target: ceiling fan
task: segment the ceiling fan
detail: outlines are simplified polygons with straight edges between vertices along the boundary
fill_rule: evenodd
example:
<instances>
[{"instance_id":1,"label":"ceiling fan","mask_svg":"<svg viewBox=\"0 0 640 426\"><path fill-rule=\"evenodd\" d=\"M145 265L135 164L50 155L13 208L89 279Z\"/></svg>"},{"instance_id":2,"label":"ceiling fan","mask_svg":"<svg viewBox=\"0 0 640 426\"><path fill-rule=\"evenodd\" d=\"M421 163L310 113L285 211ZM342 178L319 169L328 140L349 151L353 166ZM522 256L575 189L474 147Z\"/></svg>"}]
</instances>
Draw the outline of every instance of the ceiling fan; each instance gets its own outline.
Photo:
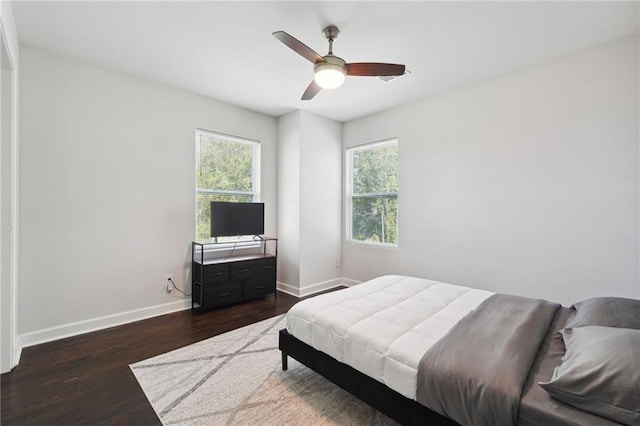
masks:
<instances>
[{"instance_id":1,"label":"ceiling fan","mask_svg":"<svg viewBox=\"0 0 640 426\"><path fill-rule=\"evenodd\" d=\"M331 89L339 87L344 81L346 76L399 76L405 74L405 65L367 62L357 63L347 63L341 58L334 55L332 51L334 41L339 33L339 29L333 25L329 25L322 32L329 44L329 51L326 56L321 56L309 47L284 31L273 32L273 36L290 48L314 64L314 79L309 85L302 96L301 100L310 100L322 89Z\"/></svg>"}]
</instances>

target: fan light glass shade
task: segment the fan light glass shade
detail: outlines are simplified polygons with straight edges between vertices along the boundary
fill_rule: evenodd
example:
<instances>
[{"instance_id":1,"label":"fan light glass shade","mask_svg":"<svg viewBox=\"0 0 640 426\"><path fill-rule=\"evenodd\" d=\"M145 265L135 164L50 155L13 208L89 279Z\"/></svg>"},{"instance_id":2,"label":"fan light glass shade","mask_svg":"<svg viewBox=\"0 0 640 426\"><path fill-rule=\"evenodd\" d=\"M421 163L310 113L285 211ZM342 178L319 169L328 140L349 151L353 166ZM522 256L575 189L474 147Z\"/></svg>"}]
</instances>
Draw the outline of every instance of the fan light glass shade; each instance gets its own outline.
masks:
<instances>
[{"instance_id":1,"label":"fan light glass shade","mask_svg":"<svg viewBox=\"0 0 640 426\"><path fill-rule=\"evenodd\" d=\"M343 67L335 64L325 64L316 67L315 72L314 79L317 84L321 87L325 89L333 89L338 87L342 85L345 79L346 73Z\"/></svg>"}]
</instances>

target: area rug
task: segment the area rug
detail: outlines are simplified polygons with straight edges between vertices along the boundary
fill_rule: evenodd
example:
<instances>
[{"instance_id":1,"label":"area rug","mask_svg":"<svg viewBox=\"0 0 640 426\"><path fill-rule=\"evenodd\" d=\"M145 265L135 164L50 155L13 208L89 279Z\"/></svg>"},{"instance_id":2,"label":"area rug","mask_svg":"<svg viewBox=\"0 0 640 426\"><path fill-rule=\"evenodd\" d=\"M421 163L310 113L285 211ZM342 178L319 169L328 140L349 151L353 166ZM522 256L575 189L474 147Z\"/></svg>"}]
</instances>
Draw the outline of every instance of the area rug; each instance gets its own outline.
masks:
<instances>
[{"instance_id":1,"label":"area rug","mask_svg":"<svg viewBox=\"0 0 640 426\"><path fill-rule=\"evenodd\" d=\"M285 316L281 315L131 365L131 369L163 425L396 425L393 421L293 359L289 358L288 370L281 371L281 356L278 348L278 331L285 327Z\"/></svg>"}]
</instances>

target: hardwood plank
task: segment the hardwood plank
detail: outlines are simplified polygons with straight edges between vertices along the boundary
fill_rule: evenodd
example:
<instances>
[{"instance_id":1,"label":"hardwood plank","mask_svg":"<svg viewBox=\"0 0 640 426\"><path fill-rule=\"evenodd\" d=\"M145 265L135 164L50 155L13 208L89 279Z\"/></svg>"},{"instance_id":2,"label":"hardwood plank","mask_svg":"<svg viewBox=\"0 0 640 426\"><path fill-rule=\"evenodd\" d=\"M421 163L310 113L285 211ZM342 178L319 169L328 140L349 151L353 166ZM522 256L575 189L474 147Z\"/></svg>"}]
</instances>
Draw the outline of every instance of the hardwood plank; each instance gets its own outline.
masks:
<instances>
[{"instance_id":1,"label":"hardwood plank","mask_svg":"<svg viewBox=\"0 0 640 426\"><path fill-rule=\"evenodd\" d=\"M210 311L201 314L183 311L39 345L24 349L20 364L11 372L1 375L1 419L3 425L34 425L39 424L90 425L113 424L157 425L161 424L130 370L128 365L264 319L284 313L300 299L280 292L276 297L272 296Z\"/></svg>"}]
</instances>

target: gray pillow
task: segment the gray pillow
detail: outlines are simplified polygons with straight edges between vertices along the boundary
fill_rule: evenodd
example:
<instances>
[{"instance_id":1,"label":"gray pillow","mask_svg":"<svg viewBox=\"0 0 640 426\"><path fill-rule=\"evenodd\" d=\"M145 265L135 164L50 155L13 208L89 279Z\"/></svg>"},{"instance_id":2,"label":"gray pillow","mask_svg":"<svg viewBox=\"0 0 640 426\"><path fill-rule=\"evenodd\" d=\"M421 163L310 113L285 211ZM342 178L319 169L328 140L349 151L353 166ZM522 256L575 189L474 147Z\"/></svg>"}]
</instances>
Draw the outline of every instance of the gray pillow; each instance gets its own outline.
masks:
<instances>
[{"instance_id":1,"label":"gray pillow","mask_svg":"<svg viewBox=\"0 0 640 426\"><path fill-rule=\"evenodd\" d=\"M539 383L552 397L570 405L620 423L631 425L640 425L640 330L595 326L586 326L572 329L565 328L561 332L567 349L561 364L556 368L550 381Z\"/></svg>"},{"instance_id":2,"label":"gray pillow","mask_svg":"<svg viewBox=\"0 0 640 426\"><path fill-rule=\"evenodd\" d=\"M575 311L571 315L565 326L567 328L573 328L594 325L610 327L618 327L625 328L640 329L640 300L612 297L599 297L590 299L575 304L571 307Z\"/></svg>"}]
</instances>

